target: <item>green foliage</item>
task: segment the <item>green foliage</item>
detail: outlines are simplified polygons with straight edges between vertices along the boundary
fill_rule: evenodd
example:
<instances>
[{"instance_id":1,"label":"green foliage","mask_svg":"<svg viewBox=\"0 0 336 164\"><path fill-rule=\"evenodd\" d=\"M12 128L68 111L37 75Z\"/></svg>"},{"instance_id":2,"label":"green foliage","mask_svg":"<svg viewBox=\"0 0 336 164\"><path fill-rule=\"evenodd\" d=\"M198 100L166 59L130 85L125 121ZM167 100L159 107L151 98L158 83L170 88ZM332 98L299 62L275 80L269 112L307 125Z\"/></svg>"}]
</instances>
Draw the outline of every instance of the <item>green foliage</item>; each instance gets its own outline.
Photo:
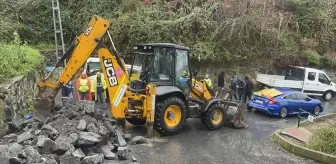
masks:
<instances>
[{"instance_id":1,"label":"green foliage","mask_svg":"<svg viewBox=\"0 0 336 164\"><path fill-rule=\"evenodd\" d=\"M327 66L335 67L328 54L336 51L336 12L336 0L324 1L309 0L249 1L238 1L230 0L226 1L214 0L210 1L196 0L172 0L168 1L156 0L147 1L141 0L102 0L98 1L86 0L79 1L63 0L60 3L62 22L64 33L64 40L68 44L81 32L93 15L99 15L111 21L111 31L118 50L124 54L128 53L134 44L148 42L170 42L187 46L192 49L192 56L196 57L200 56L202 60L228 62L253 61L258 62L254 59L262 59L277 60L279 65L298 64L301 59L308 60L311 65L318 66L324 63L331 63ZM39 49L49 49L54 41L51 1L41 0L21 0L17 1L7 0L0 0L0 26L1 42L10 42L14 39L13 32L17 31L22 40L31 45L35 45ZM317 54L321 56L320 62L315 61ZM46 45L38 45L42 42Z\"/></svg>"},{"instance_id":2,"label":"green foliage","mask_svg":"<svg viewBox=\"0 0 336 164\"><path fill-rule=\"evenodd\" d=\"M307 50L303 52L303 54L308 60L309 64L315 66L319 66L321 62L321 56L318 54L319 53L313 50Z\"/></svg>"},{"instance_id":3,"label":"green foliage","mask_svg":"<svg viewBox=\"0 0 336 164\"><path fill-rule=\"evenodd\" d=\"M327 126L329 127L324 127L320 129L316 132L313 135L310 141L309 142L309 147L315 150L324 152L329 154L336 155L336 127L334 126Z\"/></svg>"},{"instance_id":4,"label":"green foliage","mask_svg":"<svg viewBox=\"0 0 336 164\"><path fill-rule=\"evenodd\" d=\"M20 42L18 38L11 44L8 44L0 43L0 81L2 81L17 75L20 75L26 72L32 71L42 64L43 58L36 49L34 49L26 45L20 45L21 42Z\"/></svg>"}]
</instances>

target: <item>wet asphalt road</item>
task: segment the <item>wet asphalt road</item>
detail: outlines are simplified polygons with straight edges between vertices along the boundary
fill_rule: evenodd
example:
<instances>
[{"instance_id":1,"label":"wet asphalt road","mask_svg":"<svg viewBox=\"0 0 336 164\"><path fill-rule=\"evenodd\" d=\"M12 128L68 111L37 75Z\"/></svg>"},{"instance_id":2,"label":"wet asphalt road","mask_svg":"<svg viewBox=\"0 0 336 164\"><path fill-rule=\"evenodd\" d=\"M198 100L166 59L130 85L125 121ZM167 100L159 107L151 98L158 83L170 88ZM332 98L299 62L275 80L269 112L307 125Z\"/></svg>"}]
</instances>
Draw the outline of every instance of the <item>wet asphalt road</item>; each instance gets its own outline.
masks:
<instances>
[{"instance_id":1,"label":"wet asphalt road","mask_svg":"<svg viewBox=\"0 0 336 164\"><path fill-rule=\"evenodd\" d=\"M227 127L225 127L217 131L208 131L202 124L200 120L196 119L188 119L186 124L181 133L173 136L164 137L160 137L161 140L166 140L166 142L159 142L151 141L152 145L138 145L132 146L132 150L131 154L135 156L140 164L144 163L149 164L180 164L187 163L198 164L196 163L205 164L219 163L232 164L296 164L315 163L315 162L290 154L284 151L277 145L271 141L270 136L277 129L296 125L297 121L297 117L291 117L283 119L269 117L261 113L249 112L245 112L245 117L249 126L247 129L234 129ZM328 102L324 102L326 110L320 115L336 112L336 100ZM128 129L132 131L133 135L145 135L146 131L144 127L135 127L131 125L128 125Z\"/></svg>"}]
</instances>

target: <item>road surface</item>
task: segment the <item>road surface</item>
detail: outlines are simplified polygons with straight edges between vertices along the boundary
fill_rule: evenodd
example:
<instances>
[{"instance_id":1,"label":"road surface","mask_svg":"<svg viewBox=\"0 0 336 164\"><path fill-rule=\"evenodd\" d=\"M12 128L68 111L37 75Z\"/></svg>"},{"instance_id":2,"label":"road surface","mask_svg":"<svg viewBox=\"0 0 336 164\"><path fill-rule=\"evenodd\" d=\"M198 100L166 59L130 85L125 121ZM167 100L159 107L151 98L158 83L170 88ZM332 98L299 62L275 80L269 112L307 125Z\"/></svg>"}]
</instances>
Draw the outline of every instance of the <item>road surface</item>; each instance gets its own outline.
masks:
<instances>
[{"instance_id":1,"label":"road surface","mask_svg":"<svg viewBox=\"0 0 336 164\"><path fill-rule=\"evenodd\" d=\"M223 163L232 164L303 164L310 164L315 162L285 152L277 145L271 141L270 136L276 129L294 126L297 122L297 117L291 117L283 119L277 118L272 118L260 113L250 112L246 112L246 117L249 127L246 129L233 129L225 127L217 131L207 131L199 119L188 119L186 125L181 133L173 136L163 137L159 138L162 140L166 140L166 142L150 142L153 144L148 146L140 145L132 146L132 154L138 159L139 163L154 164L186 164L184 163L201 164ZM321 115L329 113L336 112L335 106L336 102L325 102L326 109ZM135 127L129 124L128 128L132 130L133 135L145 135L145 128L141 127Z\"/></svg>"}]
</instances>

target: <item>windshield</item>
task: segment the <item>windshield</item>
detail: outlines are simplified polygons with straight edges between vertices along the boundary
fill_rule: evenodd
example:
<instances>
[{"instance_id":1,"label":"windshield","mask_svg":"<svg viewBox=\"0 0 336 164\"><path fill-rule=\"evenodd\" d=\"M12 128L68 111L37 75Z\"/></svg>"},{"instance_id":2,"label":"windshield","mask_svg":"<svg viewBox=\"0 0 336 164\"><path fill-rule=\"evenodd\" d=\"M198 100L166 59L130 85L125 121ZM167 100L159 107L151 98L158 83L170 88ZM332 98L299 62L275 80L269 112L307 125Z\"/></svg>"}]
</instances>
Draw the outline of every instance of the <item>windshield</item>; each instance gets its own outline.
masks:
<instances>
[{"instance_id":1,"label":"windshield","mask_svg":"<svg viewBox=\"0 0 336 164\"><path fill-rule=\"evenodd\" d=\"M148 73L151 62L151 54L134 54L134 61L132 70L131 81L146 77L147 72ZM127 70L130 75L132 65L130 64L131 65L127 65ZM141 73L141 78L140 76Z\"/></svg>"},{"instance_id":2,"label":"windshield","mask_svg":"<svg viewBox=\"0 0 336 164\"><path fill-rule=\"evenodd\" d=\"M88 75L95 75L96 73L101 71L101 67L99 62L88 62L87 65L87 69Z\"/></svg>"}]
</instances>

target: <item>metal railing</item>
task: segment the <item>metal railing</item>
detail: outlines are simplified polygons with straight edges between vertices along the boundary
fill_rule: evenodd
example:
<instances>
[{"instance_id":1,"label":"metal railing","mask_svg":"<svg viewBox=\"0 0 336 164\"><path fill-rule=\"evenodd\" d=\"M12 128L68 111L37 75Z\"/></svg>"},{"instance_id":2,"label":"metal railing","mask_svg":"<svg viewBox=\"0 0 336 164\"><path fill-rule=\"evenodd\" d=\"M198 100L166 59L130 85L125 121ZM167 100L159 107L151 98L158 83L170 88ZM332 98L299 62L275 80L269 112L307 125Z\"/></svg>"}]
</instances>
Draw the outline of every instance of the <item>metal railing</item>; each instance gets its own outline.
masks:
<instances>
[{"instance_id":1,"label":"metal railing","mask_svg":"<svg viewBox=\"0 0 336 164\"><path fill-rule=\"evenodd\" d=\"M299 109L298 120L297 127L300 127L301 119L311 121L309 122L313 122L313 121L315 117L316 116L300 108ZM302 117L302 114L308 114L308 118L307 119L304 117Z\"/></svg>"}]
</instances>

